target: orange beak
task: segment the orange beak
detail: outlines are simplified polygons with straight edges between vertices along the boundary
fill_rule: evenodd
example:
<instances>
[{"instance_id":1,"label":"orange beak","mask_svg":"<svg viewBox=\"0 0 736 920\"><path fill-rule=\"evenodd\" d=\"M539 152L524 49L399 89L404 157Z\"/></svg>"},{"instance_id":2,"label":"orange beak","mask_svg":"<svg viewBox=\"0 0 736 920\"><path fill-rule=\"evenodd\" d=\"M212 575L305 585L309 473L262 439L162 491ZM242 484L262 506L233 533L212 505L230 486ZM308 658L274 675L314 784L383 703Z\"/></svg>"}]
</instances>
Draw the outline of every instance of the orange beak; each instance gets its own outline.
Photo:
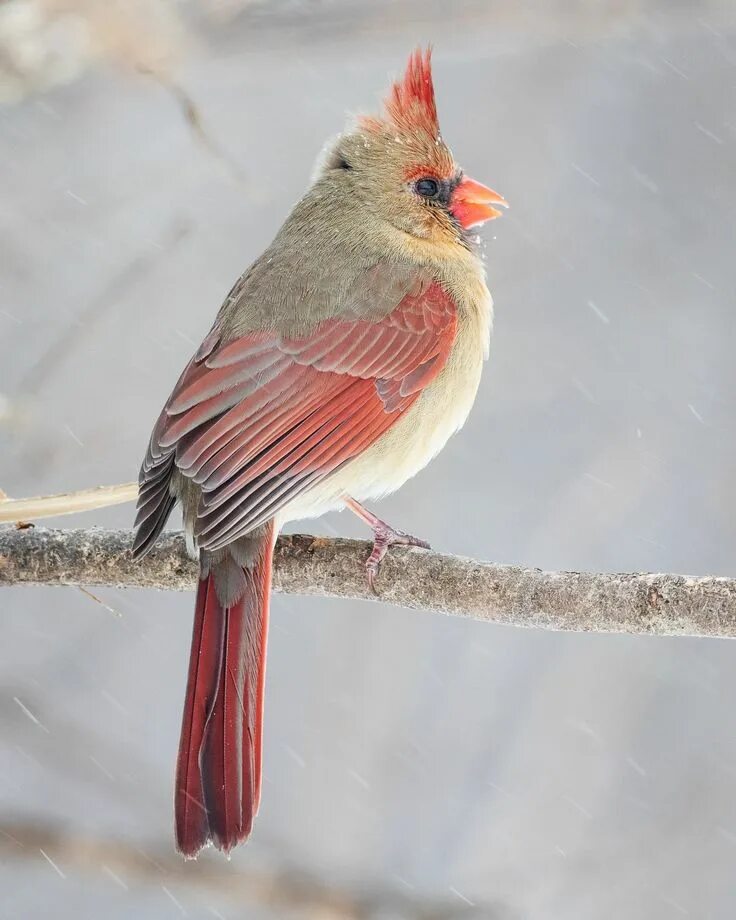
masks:
<instances>
[{"instance_id":1,"label":"orange beak","mask_svg":"<svg viewBox=\"0 0 736 920\"><path fill-rule=\"evenodd\" d=\"M508 207L506 200L495 191L468 177L463 177L451 196L449 210L465 230L479 225L487 221L501 216L502 212L491 206L496 203L502 207Z\"/></svg>"}]
</instances>

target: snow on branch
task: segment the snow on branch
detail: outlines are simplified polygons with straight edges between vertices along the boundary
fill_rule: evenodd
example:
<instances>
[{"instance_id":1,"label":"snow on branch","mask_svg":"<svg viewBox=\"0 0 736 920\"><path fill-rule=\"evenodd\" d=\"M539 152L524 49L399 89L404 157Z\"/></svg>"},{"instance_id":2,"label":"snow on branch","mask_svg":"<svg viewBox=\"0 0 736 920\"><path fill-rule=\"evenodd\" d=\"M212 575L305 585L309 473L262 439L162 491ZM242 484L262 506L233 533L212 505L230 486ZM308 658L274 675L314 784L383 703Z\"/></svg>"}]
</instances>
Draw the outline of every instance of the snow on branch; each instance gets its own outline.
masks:
<instances>
[{"instance_id":1,"label":"snow on branch","mask_svg":"<svg viewBox=\"0 0 736 920\"><path fill-rule=\"evenodd\" d=\"M403 607L429 610L506 625L559 630L680 636L736 637L736 580L716 577L690 577L672 574L608 574L544 571L481 561L414 548L392 548L377 581L378 598L368 588L363 564L370 551L370 543L302 535L280 536L275 553L274 589L282 593L376 600ZM181 534L164 533L149 556L139 563L130 558L131 535L128 531L25 529L0 528L0 585L62 585L126 587L191 590L197 578L196 564L187 556Z\"/></svg>"}]
</instances>

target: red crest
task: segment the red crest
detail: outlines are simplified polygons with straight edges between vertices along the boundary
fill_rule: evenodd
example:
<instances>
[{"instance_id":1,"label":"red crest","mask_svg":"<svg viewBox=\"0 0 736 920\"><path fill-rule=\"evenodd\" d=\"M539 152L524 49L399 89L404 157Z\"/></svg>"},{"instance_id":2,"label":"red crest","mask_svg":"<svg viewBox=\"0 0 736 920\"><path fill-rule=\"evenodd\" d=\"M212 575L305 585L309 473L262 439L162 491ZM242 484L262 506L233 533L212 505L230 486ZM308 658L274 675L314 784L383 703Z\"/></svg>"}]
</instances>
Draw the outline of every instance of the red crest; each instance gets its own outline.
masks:
<instances>
[{"instance_id":1,"label":"red crest","mask_svg":"<svg viewBox=\"0 0 736 920\"><path fill-rule=\"evenodd\" d=\"M422 131L435 140L439 135L439 125L437 115L431 69L431 47L424 50L418 48L411 55L403 78L393 84L384 103L388 122L398 129L408 132ZM380 120L372 118L364 118L362 123L367 127L377 127L381 124Z\"/></svg>"}]
</instances>

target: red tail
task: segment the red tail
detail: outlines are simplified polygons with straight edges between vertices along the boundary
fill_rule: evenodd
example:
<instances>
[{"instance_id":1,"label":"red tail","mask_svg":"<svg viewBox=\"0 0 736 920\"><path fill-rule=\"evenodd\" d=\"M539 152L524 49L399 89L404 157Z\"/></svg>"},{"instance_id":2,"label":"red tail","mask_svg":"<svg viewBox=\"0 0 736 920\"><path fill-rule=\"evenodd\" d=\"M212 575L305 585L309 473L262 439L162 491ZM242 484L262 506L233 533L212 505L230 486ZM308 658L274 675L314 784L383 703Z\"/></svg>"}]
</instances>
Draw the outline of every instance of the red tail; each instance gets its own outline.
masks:
<instances>
[{"instance_id":1,"label":"red tail","mask_svg":"<svg viewBox=\"0 0 736 920\"><path fill-rule=\"evenodd\" d=\"M175 816L177 848L186 856L193 857L210 840L225 853L249 836L260 801L261 777L263 695L274 526L270 524L256 536L246 537L247 545L225 549L225 556L212 563L198 586L191 653L175 784ZM237 597L227 606L219 598Z\"/></svg>"}]
</instances>

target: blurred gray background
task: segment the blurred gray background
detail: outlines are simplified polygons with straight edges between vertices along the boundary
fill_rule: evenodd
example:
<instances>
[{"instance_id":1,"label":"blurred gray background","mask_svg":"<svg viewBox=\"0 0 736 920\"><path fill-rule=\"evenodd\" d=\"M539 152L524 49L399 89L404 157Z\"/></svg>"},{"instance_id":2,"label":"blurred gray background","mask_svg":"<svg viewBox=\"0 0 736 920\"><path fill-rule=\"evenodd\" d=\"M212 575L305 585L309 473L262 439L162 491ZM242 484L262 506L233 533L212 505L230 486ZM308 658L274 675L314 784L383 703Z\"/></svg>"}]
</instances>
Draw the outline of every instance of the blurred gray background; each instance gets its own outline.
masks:
<instances>
[{"instance_id":1,"label":"blurred gray background","mask_svg":"<svg viewBox=\"0 0 736 920\"><path fill-rule=\"evenodd\" d=\"M736 10L733 1L549 2L272 0L268 2L9 0L0 10L0 485L18 497L133 479L161 404L235 278L264 247L305 186L324 139L341 129L346 110L372 110L419 40L435 43L435 78L443 133L467 172L504 193L512 209L485 231L488 272L497 307L493 351L471 420L430 468L376 510L444 551L550 568L736 574L735 479ZM0 918L82 918L487 918L497 920L728 920L736 915L736 645L718 641L529 632L358 603L275 597L268 671L264 801L252 842L227 862L211 851L187 865L172 853L172 782L194 602L184 594L96 591L119 616L71 588L5 590L0 599ZM56 526L130 526L131 506L56 521ZM352 515L300 526L366 537Z\"/></svg>"}]
</instances>

